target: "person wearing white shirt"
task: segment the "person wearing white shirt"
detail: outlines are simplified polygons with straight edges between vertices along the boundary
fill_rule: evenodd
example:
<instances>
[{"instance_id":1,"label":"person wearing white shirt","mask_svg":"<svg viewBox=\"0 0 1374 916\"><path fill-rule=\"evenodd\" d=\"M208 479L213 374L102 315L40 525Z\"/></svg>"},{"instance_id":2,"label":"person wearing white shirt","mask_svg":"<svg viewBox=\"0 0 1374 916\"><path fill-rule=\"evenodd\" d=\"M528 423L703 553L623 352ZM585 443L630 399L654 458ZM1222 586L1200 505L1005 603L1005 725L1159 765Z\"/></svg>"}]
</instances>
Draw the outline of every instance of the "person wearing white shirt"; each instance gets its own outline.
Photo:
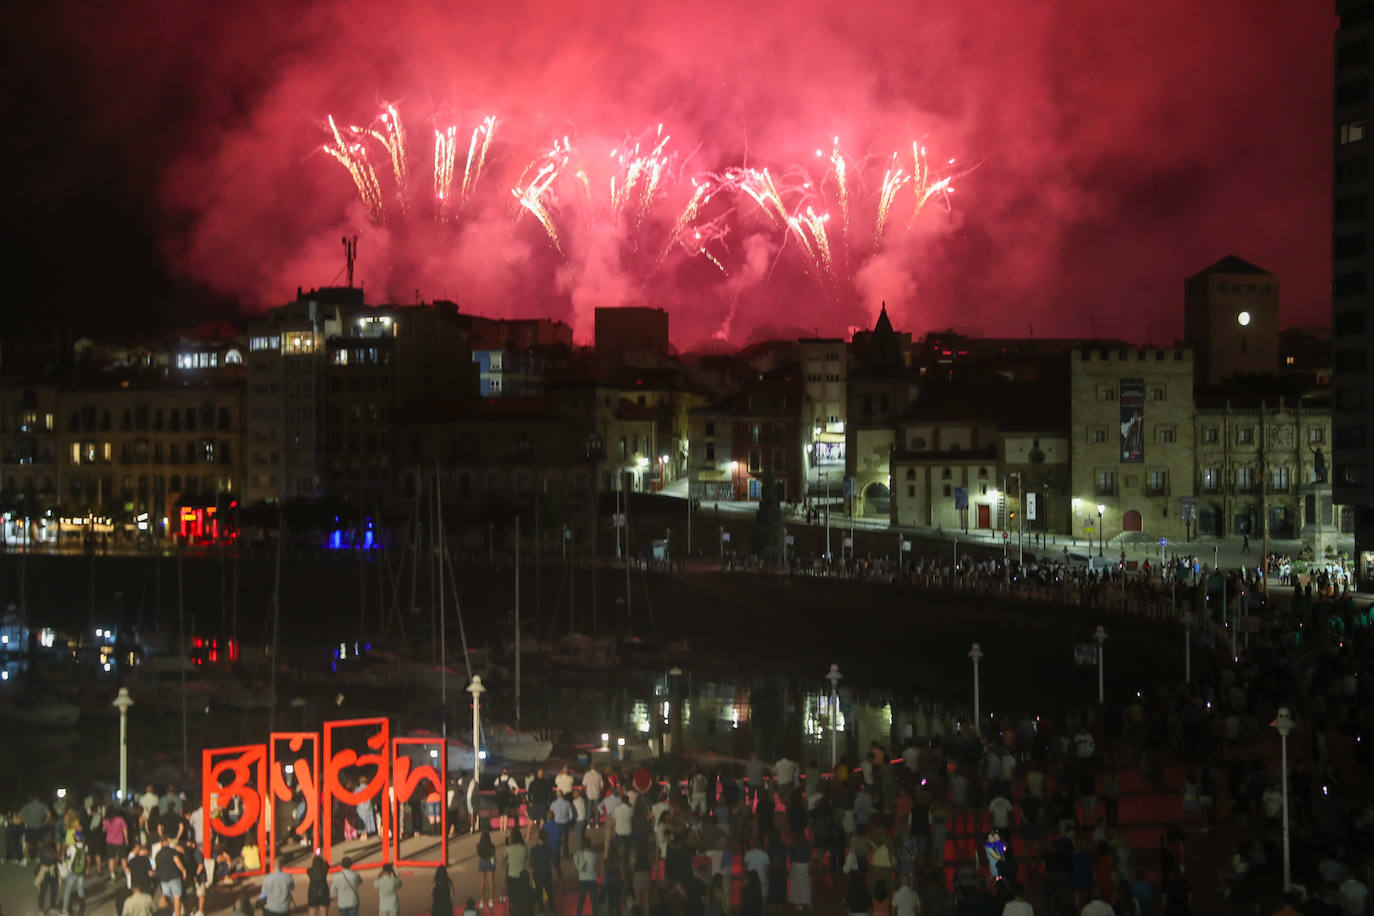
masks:
<instances>
[{"instance_id":1,"label":"person wearing white shirt","mask_svg":"<svg viewBox=\"0 0 1374 916\"><path fill-rule=\"evenodd\" d=\"M743 861L744 866L747 871L752 871L758 875L763 893L766 899L768 883L767 879L770 861L768 853L757 844L746 851Z\"/></svg>"},{"instance_id":2,"label":"person wearing white shirt","mask_svg":"<svg viewBox=\"0 0 1374 916\"><path fill-rule=\"evenodd\" d=\"M589 767L583 777L582 782L588 804L590 817L594 823L599 821L598 813L599 805L604 787L604 779L595 765Z\"/></svg>"},{"instance_id":3,"label":"person wearing white shirt","mask_svg":"<svg viewBox=\"0 0 1374 916\"><path fill-rule=\"evenodd\" d=\"M582 916L582 905L584 900L590 901L590 916L595 916L595 908L598 877L597 870L599 857L590 847L581 849L574 853L572 860L577 872L577 897L576 916Z\"/></svg>"},{"instance_id":4,"label":"person wearing white shirt","mask_svg":"<svg viewBox=\"0 0 1374 916\"><path fill-rule=\"evenodd\" d=\"M1091 892L1093 898L1087 902L1081 911L1080 916L1116 916L1114 909L1107 903L1101 899L1100 891L1094 887Z\"/></svg>"},{"instance_id":5,"label":"person wearing white shirt","mask_svg":"<svg viewBox=\"0 0 1374 916\"><path fill-rule=\"evenodd\" d=\"M993 826L1000 831L1008 831L1011 826L1011 816L1015 806L1008 799L999 794L988 804L988 809L992 817Z\"/></svg>"},{"instance_id":6,"label":"person wearing white shirt","mask_svg":"<svg viewBox=\"0 0 1374 916\"><path fill-rule=\"evenodd\" d=\"M798 768L796 763L784 756L775 763L773 770L774 779L779 789L787 789L795 784Z\"/></svg>"},{"instance_id":7,"label":"person wearing white shirt","mask_svg":"<svg viewBox=\"0 0 1374 916\"><path fill-rule=\"evenodd\" d=\"M1031 904L1025 899L1024 888L1017 884L1014 890L1014 897L1005 904L1002 911L1002 916L1034 916L1034 910Z\"/></svg>"},{"instance_id":8,"label":"person wearing white shirt","mask_svg":"<svg viewBox=\"0 0 1374 916\"><path fill-rule=\"evenodd\" d=\"M899 877L899 887L892 897L892 905L895 916L916 916L921 910L921 902L915 889L911 887L908 877L902 873Z\"/></svg>"},{"instance_id":9,"label":"person wearing white shirt","mask_svg":"<svg viewBox=\"0 0 1374 916\"><path fill-rule=\"evenodd\" d=\"M1342 900L1345 913L1349 916L1363 916L1366 912L1366 903L1368 895L1368 887L1352 875L1346 877L1338 887Z\"/></svg>"},{"instance_id":10,"label":"person wearing white shirt","mask_svg":"<svg viewBox=\"0 0 1374 916\"><path fill-rule=\"evenodd\" d=\"M564 796L570 796L574 785L574 780L567 766L563 766L555 777L554 781L557 791Z\"/></svg>"}]
</instances>

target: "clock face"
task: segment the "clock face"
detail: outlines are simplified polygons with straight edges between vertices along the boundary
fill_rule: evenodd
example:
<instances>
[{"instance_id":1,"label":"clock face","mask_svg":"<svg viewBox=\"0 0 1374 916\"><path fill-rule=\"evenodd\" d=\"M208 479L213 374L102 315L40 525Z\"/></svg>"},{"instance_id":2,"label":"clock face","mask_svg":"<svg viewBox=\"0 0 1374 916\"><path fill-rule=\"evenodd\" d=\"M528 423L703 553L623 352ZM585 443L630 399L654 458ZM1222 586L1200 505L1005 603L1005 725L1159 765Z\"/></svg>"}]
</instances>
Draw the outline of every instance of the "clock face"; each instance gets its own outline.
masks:
<instances>
[{"instance_id":1,"label":"clock face","mask_svg":"<svg viewBox=\"0 0 1374 916\"><path fill-rule=\"evenodd\" d=\"M1251 320L1251 314L1247 311L1241 311L1237 316L1237 321L1240 326L1248 326Z\"/></svg>"}]
</instances>

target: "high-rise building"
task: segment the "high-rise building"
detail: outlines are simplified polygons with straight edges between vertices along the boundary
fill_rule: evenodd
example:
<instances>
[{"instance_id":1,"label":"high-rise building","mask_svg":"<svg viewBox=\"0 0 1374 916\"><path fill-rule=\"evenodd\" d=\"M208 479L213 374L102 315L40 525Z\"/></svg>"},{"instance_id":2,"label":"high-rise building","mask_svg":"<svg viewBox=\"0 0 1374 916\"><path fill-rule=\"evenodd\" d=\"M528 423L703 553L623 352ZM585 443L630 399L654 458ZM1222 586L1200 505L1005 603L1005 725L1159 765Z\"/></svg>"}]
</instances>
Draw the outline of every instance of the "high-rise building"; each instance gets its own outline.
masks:
<instances>
[{"instance_id":1,"label":"high-rise building","mask_svg":"<svg viewBox=\"0 0 1374 916\"><path fill-rule=\"evenodd\" d=\"M1371 40L1374 35L1374 4L1360 0L1336 0L1339 26L1336 32L1333 143L1333 273L1332 277L1333 389L1332 501L1354 508L1357 577L1367 582L1374 573L1374 435L1374 367L1371 363L1371 346L1374 342L1374 292L1370 278L1370 131L1374 124L1370 102Z\"/></svg>"},{"instance_id":2,"label":"high-rise building","mask_svg":"<svg viewBox=\"0 0 1374 916\"><path fill-rule=\"evenodd\" d=\"M1276 373L1279 367L1278 280L1273 274L1234 255L1229 255L1185 280L1185 342L1194 352L1195 385L1200 390L1211 388L1237 376Z\"/></svg>"}]
</instances>

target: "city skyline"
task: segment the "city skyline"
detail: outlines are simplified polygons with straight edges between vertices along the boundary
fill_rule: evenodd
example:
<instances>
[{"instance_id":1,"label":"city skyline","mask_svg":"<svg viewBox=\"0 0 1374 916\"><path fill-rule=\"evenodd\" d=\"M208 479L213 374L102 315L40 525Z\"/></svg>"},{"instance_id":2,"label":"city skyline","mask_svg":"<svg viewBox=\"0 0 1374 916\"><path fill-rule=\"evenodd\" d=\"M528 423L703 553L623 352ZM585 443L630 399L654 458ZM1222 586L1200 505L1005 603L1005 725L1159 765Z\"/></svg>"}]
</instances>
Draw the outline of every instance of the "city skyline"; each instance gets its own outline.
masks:
<instances>
[{"instance_id":1,"label":"city skyline","mask_svg":"<svg viewBox=\"0 0 1374 916\"><path fill-rule=\"evenodd\" d=\"M643 304L667 308L680 347L723 334L736 346L770 327L832 334L870 325L881 300L906 328L962 328L999 336L1112 336L1161 342L1182 336L1176 312L1183 278L1232 252L1283 279L1282 323L1324 324L1328 303L1331 10L1276 3L1135 11L1107 18L1068 0L1032 10L1011 2L981 21L951 3L904 16L857 9L847 21L821 10L762 8L746 19L643 8L623 16L594 6L569 19L534 5L455 18L420 3L382 12L324 3L290 14L248 7L168 16L151 2L129 16L142 30L126 42L104 41L118 26L63 6L20 14L11 84L29 89L6 103L23 140L8 153L26 177L18 196L15 295L45 308L25 323L125 325L259 311L289 299L293 288L343 282L342 234L360 234L358 276L374 301L449 298L471 313L560 318L586 336L592 307ZM977 166L898 258L877 258L836 296L805 275L777 234L733 226L734 262L726 279L704 262L682 263L636 286L596 235L583 253L560 256L530 219L513 222L509 194L531 152L563 133L588 152L655 129L670 131L680 164L718 170L739 163L796 163L838 144L854 166L923 138L934 154ZM489 169L490 213L444 236L370 225L345 173L321 153L327 114L365 124L394 101L406 116L416 163L428 156L432 125L454 123L463 135L487 113L501 119ZM70 68L37 82L37 59L61 46Z\"/></svg>"}]
</instances>

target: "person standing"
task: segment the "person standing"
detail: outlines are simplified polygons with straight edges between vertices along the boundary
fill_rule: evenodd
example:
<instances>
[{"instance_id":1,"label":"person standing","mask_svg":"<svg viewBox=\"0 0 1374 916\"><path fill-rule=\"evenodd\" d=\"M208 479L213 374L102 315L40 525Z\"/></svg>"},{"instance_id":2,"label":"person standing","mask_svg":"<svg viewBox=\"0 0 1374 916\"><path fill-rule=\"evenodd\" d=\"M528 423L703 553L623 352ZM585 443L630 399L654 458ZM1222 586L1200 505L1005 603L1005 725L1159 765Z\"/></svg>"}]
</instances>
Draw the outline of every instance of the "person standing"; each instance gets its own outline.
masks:
<instances>
[{"instance_id":1,"label":"person standing","mask_svg":"<svg viewBox=\"0 0 1374 916\"><path fill-rule=\"evenodd\" d=\"M45 913L50 909L56 909L58 905L59 882L60 872L59 861L55 849L49 841L31 847L31 855L38 861L34 883L38 890L38 912Z\"/></svg>"},{"instance_id":2,"label":"person standing","mask_svg":"<svg viewBox=\"0 0 1374 916\"><path fill-rule=\"evenodd\" d=\"M589 819L590 807L588 801L584 796L582 787L575 786L572 800L573 818L573 823L567 845L574 852L586 846L586 833Z\"/></svg>"},{"instance_id":3,"label":"person standing","mask_svg":"<svg viewBox=\"0 0 1374 916\"><path fill-rule=\"evenodd\" d=\"M101 829L105 837L109 871L110 877L114 877L116 859L122 865L128 853L128 842L127 823L121 813L116 809L106 809L101 825Z\"/></svg>"},{"instance_id":4,"label":"person standing","mask_svg":"<svg viewBox=\"0 0 1374 916\"><path fill-rule=\"evenodd\" d=\"M566 798L571 795L574 784L574 779L567 765L564 765L555 776L554 781L554 785L558 795Z\"/></svg>"},{"instance_id":5,"label":"person standing","mask_svg":"<svg viewBox=\"0 0 1374 916\"><path fill-rule=\"evenodd\" d=\"M892 897L892 906L895 916L917 916L921 908L920 898L914 887L914 879L903 873L898 876L899 887Z\"/></svg>"},{"instance_id":6,"label":"person standing","mask_svg":"<svg viewBox=\"0 0 1374 916\"><path fill-rule=\"evenodd\" d=\"M596 901L598 856L592 848L585 846L574 853L572 859L577 873L578 889L575 916L582 916L583 900L590 900L590 916L595 916L595 905Z\"/></svg>"},{"instance_id":7,"label":"person standing","mask_svg":"<svg viewBox=\"0 0 1374 916\"><path fill-rule=\"evenodd\" d=\"M478 908L481 909L484 905L489 909L494 909L495 898L494 881L496 848L490 836L489 826L484 823L476 846L476 850L479 879Z\"/></svg>"},{"instance_id":8,"label":"person standing","mask_svg":"<svg viewBox=\"0 0 1374 916\"><path fill-rule=\"evenodd\" d=\"M395 873L394 866L388 862L382 866L380 875L374 880L374 888L378 894L378 916L398 916L399 910L398 892L402 885L402 881Z\"/></svg>"},{"instance_id":9,"label":"person standing","mask_svg":"<svg viewBox=\"0 0 1374 916\"><path fill-rule=\"evenodd\" d=\"M598 809L604 788L604 779L597 767L593 764L588 769L583 777L582 783L587 803L589 818L593 824L599 821Z\"/></svg>"},{"instance_id":10,"label":"person standing","mask_svg":"<svg viewBox=\"0 0 1374 916\"><path fill-rule=\"evenodd\" d=\"M118 916L154 916L155 911L153 899L149 892L149 884L143 880L136 880L132 886L132 892L124 901L122 907L117 909Z\"/></svg>"},{"instance_id":11,"label":"person standing","mask_svg":"<svg viewBox=\"0 0 1374 916\"><path fill-rule=\"evenodd\" d=\"M432 891L430 912L431 916L453 916L452 889L451 882L447 871L442 865L435 868L434 882Z\"/></svg>"},{"instance_id":12,"label":"person standing","mask_svg":"<svg viewBox=\"0 0 1374 916\"><path fill-rule=\"evenodd\" d=\"M330 905L329 872L327 863L322 856L315 854L306 872L307 880L307 904L309 916L326 916Z\"/></svg>"},{"instance_id":13,"label":"person standing","mask_svg":"<svg viewBox=\"0 0 1374 916\"><path fill-rule=\"evenodd\" d=\"M572 805L567 796L559 795L551 803L549 811L549 821L545 826L551 853L553 870L561 877L561 860L567 840L566 835L575 817Z\"/></svg>"},{"instance_id":14,"label":"person standing","mask_svg":"<svg viewBox=\"0 0 1374 916\"><path fill-rule=\"evenodd\" d=\"M337 904L340 916L357 916L360 903L358 889L362 882L362 876L352 869L352 859L346 856L341 860L341 870L333 875L330 881L330 896Z\"/></svg>"},{"instance_id":15,"label":"person standing","mask_svg":"<svg viewBox=\"0 0 1374 916\"><path fill-rule=\"evenodd\" d=\"M279 861L272 872L263 878L258 899L261 903L265 914L269 916L288 916L292 906L292 892L294 888L294 882L291 876L282 870L283 866Z\"/></svg>"},{"instance_id":16,"label":"person standing","mask_svg":"<svg viewBox=\"0 0 1374 916\"><path fill-rule=\"evenodd\" d=\"M788 851L789 867L788 904L801 910L809 910L812 905L812 889L810 871L810 865L813 851L803 832L795 835Z\"/></svg>"},{"instance_id":17,"label":"person standing","mask_svg":"<svg viewBox=\"0 0 1374 916\"><path fill-rule=\"evenodd\" d=\"M554 796L554 780L546 775L545 769L541 764L526 783L525 806L529 827L529 840L533 843L536 832L545 819Z\"/></svg>"},{"instance_id":18,"label":"person standing","mask_svg":"<svg viewBox=\"0 0 1374 916\"><path fill-rule=\"evenodd\" d=\"M498 812L500 819L500 830L504 832L508 829L509 817L516 804L516 791L517 787L514 779L511 775L508 768L503 768L495 783L495 793ZM516 811L516 822L518 826L519 816Z\"/></svg>"},{"instance_id":19,"label":"person standing","mask_svg":"<svg viewBox=\"0 0 1374 916\"><path fill-rule=\"evenodd\" d=\"M535 842L529 851L529 868L534 887L534 904L548 914L554 914L554 897L553 882L555 853L546 827L537 833Z\"/></svg>"},{"instance_id":20,"label":"person standing","mask_svg":"<svg viewBox=\"0 0 1374 916\"><path fill-rule=\"evenodd\" d=\"M502 895L501 901L506 902L513 885L521 881L528 865L528 849L524 843L522 834L518 829L514 829L509 832L504 849L504 853L506 868L506 894Z\"/></svg>"},{"instance_id":21,"label":"person standing","mask_svg":"<svg viewBox=\"0 0 1374 916\"><path fill-rule=\"evenodd\" d=\"M178 916L182 913L182 896L187 876L185 866L174 843L164 841L154 858L154 874L159 883L163 897L172 903L173 912Z\"/></svg>"}]
</instances>

